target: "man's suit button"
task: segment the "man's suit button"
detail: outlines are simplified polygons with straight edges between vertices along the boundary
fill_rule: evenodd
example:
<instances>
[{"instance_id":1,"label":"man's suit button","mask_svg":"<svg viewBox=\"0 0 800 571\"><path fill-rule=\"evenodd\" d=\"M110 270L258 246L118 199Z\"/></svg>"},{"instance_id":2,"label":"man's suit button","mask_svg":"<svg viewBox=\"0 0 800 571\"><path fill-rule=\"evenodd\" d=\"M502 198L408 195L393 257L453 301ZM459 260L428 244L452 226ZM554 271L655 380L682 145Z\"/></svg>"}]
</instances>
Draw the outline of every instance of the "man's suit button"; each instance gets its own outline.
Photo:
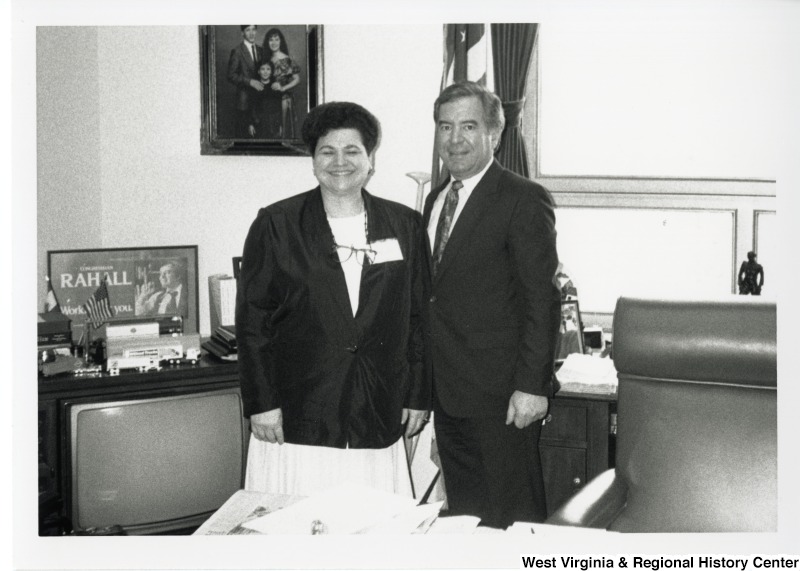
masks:
<instances>
[{"instance_id":1,"label":"man's suit button","mask_svg":"<svg viewBox=\"0 0 800 571\"><path fill-rule=\"evenodd\" d=\"M430 303L433 303L437 301L437 297L434 295L435 296L431 296L429 300Z\"/></svg>"}]
</instances>

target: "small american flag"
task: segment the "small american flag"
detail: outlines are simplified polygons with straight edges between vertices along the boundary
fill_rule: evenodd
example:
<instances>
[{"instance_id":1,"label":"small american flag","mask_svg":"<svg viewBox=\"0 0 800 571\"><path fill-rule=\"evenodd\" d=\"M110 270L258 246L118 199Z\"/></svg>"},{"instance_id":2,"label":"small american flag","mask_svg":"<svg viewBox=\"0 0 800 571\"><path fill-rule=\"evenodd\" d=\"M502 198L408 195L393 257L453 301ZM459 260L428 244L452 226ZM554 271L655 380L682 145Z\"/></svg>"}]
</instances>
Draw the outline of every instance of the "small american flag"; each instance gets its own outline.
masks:
<instances>
[{"instance_id":1,"label":"small american flag","mask_svg":"<svg viewBox=\"0 0 800 571\"><path fill-rule=\"evenodd\" d=\"M101 284L84 305L83 307L87 314L89 319L94 327L98 327L104 323L114 315L114 311L110 304L109 295L107 285L107 278L104 278Z\"/></svg>"},{"instance_id":2,"label":"small american flag","mask_svg":"<svg viewBox=\"0 0 800 571\"><path fill-rule=\"evenodd\" d=\"M50 281L49 277L46 277L47 284L48 288L47 296L45 304L45 312L50 313L61 313L60 306L56 297Z\"/></svg>"}]
</instances>

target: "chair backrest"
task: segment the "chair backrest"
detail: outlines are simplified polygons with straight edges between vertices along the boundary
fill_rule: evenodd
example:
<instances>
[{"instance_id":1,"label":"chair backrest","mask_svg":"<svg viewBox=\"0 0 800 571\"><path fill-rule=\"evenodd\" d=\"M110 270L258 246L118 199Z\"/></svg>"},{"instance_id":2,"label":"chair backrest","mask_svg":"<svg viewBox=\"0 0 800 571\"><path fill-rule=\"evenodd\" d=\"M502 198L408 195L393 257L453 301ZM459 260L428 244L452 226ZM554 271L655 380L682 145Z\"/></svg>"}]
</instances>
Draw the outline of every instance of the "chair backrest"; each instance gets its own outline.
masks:
<instances>
[{"instance_id":1,"label":"chair backrest","mask_svg":"<svg viewBox=\"0 0 800 571\"><path fill-rule=\"evenodd\" d=\"M715 301L672 301L619 298L614 317L614 361L619 375L617 459L615 472L628 486L627 506L609 528L622 531L686 532L709 531L769 531L777 528L777 405L776 304L736 297Z\"/></svg>"}]
</instances>

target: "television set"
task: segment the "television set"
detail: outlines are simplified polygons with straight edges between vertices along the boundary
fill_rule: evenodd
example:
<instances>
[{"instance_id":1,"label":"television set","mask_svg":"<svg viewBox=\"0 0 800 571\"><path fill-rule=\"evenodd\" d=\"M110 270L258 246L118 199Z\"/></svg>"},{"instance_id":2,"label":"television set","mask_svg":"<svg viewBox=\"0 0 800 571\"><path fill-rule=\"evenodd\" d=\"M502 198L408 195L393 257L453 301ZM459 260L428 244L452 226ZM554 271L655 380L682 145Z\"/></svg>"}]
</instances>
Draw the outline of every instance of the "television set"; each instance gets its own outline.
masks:
<instances>
[{"instance_id":1,"label":"television set","mask_svg":"<svg viewBox=\"0 0 800 571\"><path fill-rule=\"evenodd\" d=\"M146 534L183 533L200 525L234 493L242 487L245 462L246 440L240 393L237 387L176 395L139 397L128 399L72 401L65 404L69 440L67 514L75 533L113 529L124 534Z\"/></svg>"}]
</instances>

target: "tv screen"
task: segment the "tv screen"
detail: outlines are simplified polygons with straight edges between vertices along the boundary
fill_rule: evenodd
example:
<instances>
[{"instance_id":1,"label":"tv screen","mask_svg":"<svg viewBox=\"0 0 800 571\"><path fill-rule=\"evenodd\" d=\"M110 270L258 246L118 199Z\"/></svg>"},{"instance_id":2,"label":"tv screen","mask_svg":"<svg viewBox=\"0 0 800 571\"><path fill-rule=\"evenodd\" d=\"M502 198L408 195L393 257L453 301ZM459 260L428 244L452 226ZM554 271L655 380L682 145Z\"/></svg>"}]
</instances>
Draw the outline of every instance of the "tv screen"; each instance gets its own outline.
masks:
<instances>
[{"instance_id":1,"label":"tv screen","mask_svg":"<svg viewBox=\"0 0 800 571\"><path fill-rule=\"evenodd\" d=\"M71 488L69 514L74 531L120 525L123 531L132 534L161 533L198 526L242 486L245 446L241 399L237 387L200 393L108 402L78 402L67 405L70 433Z\"/></svg>"}]
</instances>

